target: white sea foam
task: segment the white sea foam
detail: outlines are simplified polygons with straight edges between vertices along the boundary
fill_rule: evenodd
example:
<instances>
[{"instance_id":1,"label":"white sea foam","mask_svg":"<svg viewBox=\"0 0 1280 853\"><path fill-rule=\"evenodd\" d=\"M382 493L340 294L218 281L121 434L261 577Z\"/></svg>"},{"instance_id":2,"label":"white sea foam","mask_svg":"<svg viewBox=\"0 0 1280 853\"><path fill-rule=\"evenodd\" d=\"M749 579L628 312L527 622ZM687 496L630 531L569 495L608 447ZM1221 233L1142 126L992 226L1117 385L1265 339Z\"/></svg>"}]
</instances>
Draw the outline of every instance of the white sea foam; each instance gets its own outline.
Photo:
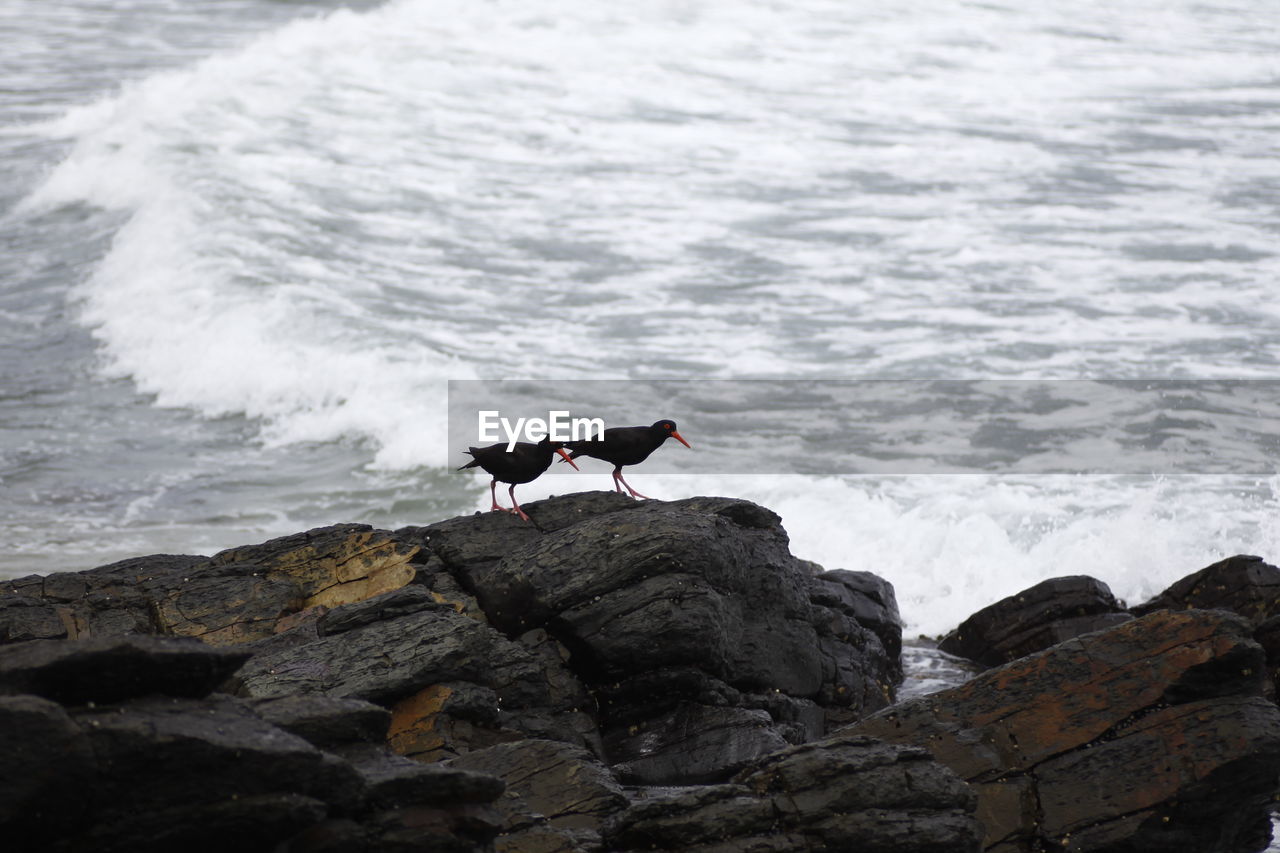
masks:
<instances>
[{"instance_id":1,"label":"white sea foam","mask_svg":"<svg viewBox=\"0 0 1280 853\"><path fill-rule=\"evenodd\" d=\"M777 509L793 539L793 550L827 567L871 570L894 583L908 632L935 635L947 631L972 612L1044 579L1071 574L1091 575L1109 584L1116 595L1135 605L1187 574L1233 553L1280 554L1280 524L1276 524L1279 480L1243 494L1224 480L1215 490L1210 479L1117 481L1107 478L1028 478L1012 482L983 477L917 477L873 483L836 480L792 484L784 491L767 484L757 499Z\"/></svg>"},{"instance_id":2,"label":"white sea foam","mask_svg":"<svg viewBox=\"0 0 1280 853\"><path fill-rule=\"evenodd\" d=\"M1280 309L1275 307L1274 52L1265 2L1025 3L1014 7L922 0L894 5L826 1L615 4L399 0L365 13L341 12L292 24L176 71L161 71L42 126L45 135L71 140L70 152L16 212L19 217L84 203L127 215L105 260L77 294L83 318L100 341L108 375L128 378L160 405L187 407L208 417L245 414L267 445L341 441L366 445L373 468L390 476L445 464L445 380L481 377L1272 377L1280 357ZM1132 599L1231 550L1275 551L1271 499L1173 481L1140 485L1084 480L1049 485L938 477L885 480L766 478L725 480L724 490L779 509L800 553L832 567L870 568L895 580L910 625L933 634L961 614L1053 573L1093 573ZM524 500L565 485L551 477L517 490Z\"/></svg>"},{"instance_id":3,"label":"white sea foam","mask_svg":"<svg viewBox=\"0 0 1280 853\"><path fill-rule=\"evenodd\" d=\"M1039 7L1023 13L922 1L893 12L861 4L711 3L618 10L570 1L541 6L400 1L374 11L298 22L183 71L161 73L50 125L50 132L77 139L75 150L28 201L28 209L79 200L136 212L85 294L87 319L101 336L114 368L166 403L264 418L276 438L320 439L346 430L390 447L385 464L419 464L403 431L424 408L352 404L370 381L424 400L443 377L697 370L719 376L813 374L1079 375L1088 372L1223 375L1210 346L1233 326L1210 319L1223 294L1211 282L1234 276L1233 302L1263 293L1277 273L1271 235L1244 216L1225 216L1212 196L1238 186L1236 166L1256 174L1261 131L1213 127L1214 98L1257 100L1264 59L1237 56L1225 16L1207 33L1195 8L1096 9L1089 33L1074 28L1078 13ZM1274 342L1258 367L1231 362L1232 375L1259 375L1275 363ZM1135 272L1163 294L1156 311L1146 290L1125 291ZM1195 128L1160 111L1206 109ZM1149 348L1167 341L1186 351L1153 360Z\"/></svg>"},{"instance_id":4,"label":"white sea foam","mask_svg":"<svg viewBox=\"0 0 1280 853\"><path fill-rule=\"evenodd\" d=\"M942 635L971 613L1048 578L1080 574L1101 579L1128 604L1140 604L1182 577L1234 553L1280 555L1280 478L1258 481L1218 477L1177 478L918 476L884 478L854 477L647 475L640 468L627 470L628 483L651 497L672 500L699 494L720 494L753 500L779 513L795 554L828 568L870 571L893 582L907 634ZM520 502L583 488L609 488L608 468L587 463L580 474L544 478L516 489ZM488 509L488 493L475 508Z\"/></svg>"}]
</instances>

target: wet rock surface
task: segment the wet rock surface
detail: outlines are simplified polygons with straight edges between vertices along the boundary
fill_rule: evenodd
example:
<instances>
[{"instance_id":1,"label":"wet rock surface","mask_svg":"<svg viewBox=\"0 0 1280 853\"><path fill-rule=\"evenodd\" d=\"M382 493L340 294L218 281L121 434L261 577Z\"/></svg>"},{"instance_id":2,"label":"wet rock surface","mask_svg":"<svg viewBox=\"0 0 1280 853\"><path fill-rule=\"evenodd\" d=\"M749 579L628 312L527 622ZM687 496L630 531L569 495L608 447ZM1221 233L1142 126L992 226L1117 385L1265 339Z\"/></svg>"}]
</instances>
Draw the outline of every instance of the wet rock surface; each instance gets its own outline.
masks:
<instances>
[{"instance_id":1,"label":"wet rock surface","mask_svg":"<svg viewBox=\"0 0 1280 853\"><path fill-rule=\"evenodd\" d=\"M892 701L901 642L892 586L872 576L839 572L817 582L812 567L790 555L787 537L773 512L743 501L711 497L664 504L590 492L529 504L530 524L502 512L380 532L363 525L336 525L210 556L143 557L88 571L5 583L0 601L0 688L17 720L58 744L72 766L30 776L10 802L39 800L68 789L63 780L114 774L100 801L83 807L76 841L110 849L152 832L156 847L203 842L160 825L168 810L188 807L213 828L211 836L264 849L288 839L287 850L419 849L594 850L601 847L600 825L628 804L622 785L720 781L777 749L823 736L833 719L847 720ZM145 754L168 754L191 777L142 779ZM146 815L103 815L111 800L146 804ZM238 774L216 776L215 767L229 754L244 756ZM261 838L252 844L234 828L261 825Z\"/></svg>"},{"instance_id":2,"label":"wet rock surface","mask_svg":"<svg viewBox=\"0 0 1280 853\"><path fill-rule=\"evenodd\" d=\"M968 782L978 794L986 850L1170 850L1229 851L1262 849L1270 832L1268 810L1280 766L1280 709L1263 697L1263 655L1244 619L1219 611L1156 612L1105 631L1089 634L988 671L961 686L908 701L853 724L846 731L922 746Z\"/></svg>"},{"instance_id":3,"label":"wet rock surface","mask_svg":"<svg viewBox=\"0 0 1280 853\"><path fill-rule=\"evenodd\" d=\"M889 703L901 675L898 654L901 630L891 585L852 573L843 586L838 577L820 585L828 604L814 603L812 570L792 555L777 515L752 503L724 498L637 502L611 493L586 493L529 505L531 525L499 513L399 531L432 553L493 626L511 639L540 631L570 663L573 677L593 694L606 759L634 783L676 784L726 778L745 762L785 744L802 730L815 737L833 720L843 722ZM742 696L778 695L781 701L765 703Z\"/></svg>"},{"instance_id":4,"label":"wet rock surface","mask_svg":"<svg viewBox=\"0 0 1280 853\"><path fill-rule=\"evenodd\" d=\"M555 850L598 849L601 843L600 829L606 818L628 806L628 799L614 774L590 751L564 743L545 739L513 742L471 752L448 762L449 766L489 774L502 780L507 787L496 805L501 816L501 827L494 848L501 853L521 853L532 850Z\"/></svg>"},{"instance_id":5,"label":"wet rock surface","mask_svg":"<svg viewBox=\"0 0 1280 853\"><path fill-rule=\"evenodd\" d=\"M499 827L489 805L500 795L504 783L491 776L410 762L392 753L381 738L386 724L378 725L370 708L341 699L291 709L283 699L271 709L211 690L223 670L244 656L191 639L133 637L23 644L0 648L6 690L30 687L55 698L23 693L0 696L0 750L7 770L0 785L0 824L13 850L87 851L244 850L485 850ZM130 677L117 684L99 676L68 690L64 681L92 666L117 666ZM317 746L363 748L359 760ZM200 678L174 678L180 668L187 667ZM341 847L326 846L340 828Z\"/></svg>"},{"instance_id":6,"label":"wet rock surface","mask_svg":"<svg viewBox=\"0 0 1280 853\"><path fill-rule=\"evenodd\" d=\"M823 569L793 556L777 515L749 502L719 497L660 503L597 491L527 504L530 523L505 513L484 513L396 531L340 524L206 557L158 555L73 573L0 584L0 755L11 770L0 783L0 831L46 850L252 850L311 853L417 850L585 853L646 849L699 851L1254 850L1266 845L1266 802L1276 788L1277 709L1263 697L1263 641L1280 636L1267 568L1238 557L1168 599L1237 607L1252 620L1195 610L1130 618L1095 580L1069 579L1035 592L973 634L1005 656L1043 647L948 691L892 705L901 670L901 621L890 582L870 573ZM1122 619L1124 625L1059 641Z\"/></svg>"},{"instance_id":7,"label":"wet rock surface","mask_svg":"<svg viewBox=\"0 0 1280 853\"><path fill-rule=\"evenodd\" d=\"M127 636L103 636L72 643L43 640L0 648L0 694L32 694L66 704L79 705L93 701L100 703L155 693L180 697L201 697L210 693L249 659L250 653L232 649L216 648L178 638Z\"/></svg>"},{"instance_id":8,"label":"wet rock surface","mask_svg":"<svg viewBox=\"0 0 1280 853\"><path fill-rule=\"evenodd\" d=\"M1268 672L1267 695L1277 697L1277 684L1280 680L1280 570L1258 556L1236 555L1213 564L1181 579L1150 600L1134 607L1132 612L1142 614L1162 609L1223 609L1237 614L1248 620L1254 629L1254 637L1265 650Z\"/></svg>"},{"instance_id":9,"label":"wet rock surface","mask_svg":"<svg viewBox=\"0 0 1280 853\"><path fill-rule=\"evenodd\" d=\"M1106 584L1088 576L1070 576L1050 579L980 610L968 618L939 642L938 648L945 652L990 666L996 666L1047 648L1079 635L1112 627L1132 618L1121 602L1117 601Z\"/></svg>"},{"instance_id":10,"label":"wet rock surface","mask_svg":"<svg viewBox=\"0 0 1280 853\"><path fill-rule=\"evenodd\" d=\"M1280 569L1267 563L1260 557L1248 555L1237 555L1215 563L1181 579L1150 600L1134 607L1133 613L1142 615L1162 609L1180 610L1187 609L1222 609L1238 614L1257 626L1280 613Z\"/></svg>"},{"instance_id":11,"label":"wet rock surface","mask_svg":"<svg viewBox=\"0 0 1280 853\"><path fill-rule=\"evenodd\" d=\"M160 555L131 559L83 572L24 578L0 584L0 641L9 642L31 639L79 639L104 635L149 634L198 637L211 645L237 644L273 636L294 613L358 601L405 585L413 576L419 547L366 525L348 524L296 534L257 545L227 550L211 557Z\"/></svg>"},{"instance_id":12,"label":"wet rock surface","mask_svg":"<svg viewBox=\"0 0 1280 853\"><path fill-rule=\"evenodd\" d=\"M604 830L610 850L730 851L855 850L873 853L908 850L923 853L964 853L979 850L980 828L973 815L975 796L965 783L919 748L891 745L869 737L840 736L777 751L745 768L729 782L638 802L612 819Z\"/></svg>"}]
</instances>

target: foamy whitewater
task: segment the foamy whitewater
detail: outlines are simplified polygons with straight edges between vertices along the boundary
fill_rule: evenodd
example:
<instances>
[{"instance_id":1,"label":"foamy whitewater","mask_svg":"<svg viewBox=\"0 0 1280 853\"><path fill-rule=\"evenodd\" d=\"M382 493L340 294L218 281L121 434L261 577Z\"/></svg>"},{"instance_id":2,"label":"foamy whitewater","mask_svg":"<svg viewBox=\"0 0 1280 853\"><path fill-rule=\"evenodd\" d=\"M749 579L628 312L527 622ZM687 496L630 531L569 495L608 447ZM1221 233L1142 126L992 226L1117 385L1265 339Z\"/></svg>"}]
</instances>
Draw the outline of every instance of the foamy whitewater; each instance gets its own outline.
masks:
<instances>
[{"instance_id":1,"label":"foamy whitewater","mask_svg":"<svg viewBox=\"0 0 1280 853\"><path fill-rule=\"evenodd\" d=\"M205 553L327 523L422 524L489 506L484 476L454 470L445 431L448 379L1279 379L1280 44L1271 0L992 3L720 0L644 3L417 0L352 4L258 0L10 0L0 7L0 364L0 575L72 570L153 552ZM718 493L752 499L781 513L795 553L830 568L868 569L893 581L909 632L940 634L977 608L1056 574L1093 574L1135 604L1187 573L1235 552L1280 559L1280 479L1273 471L1190 475L1173 468L1136 475L1017 472L911 476L819 464L808 474L775 474L747 463L701 474L626 472L630 483L659 498ZM719 410L684 397L651 416L676 418L693 451L669 442L660 455L716 453ZM518 488L520 499L612 485L601 463ZM766 398L729 411L739 424L776 420ZM796 442L836 413L818 408L795 414Z\"/></svg>"}]
</instances>

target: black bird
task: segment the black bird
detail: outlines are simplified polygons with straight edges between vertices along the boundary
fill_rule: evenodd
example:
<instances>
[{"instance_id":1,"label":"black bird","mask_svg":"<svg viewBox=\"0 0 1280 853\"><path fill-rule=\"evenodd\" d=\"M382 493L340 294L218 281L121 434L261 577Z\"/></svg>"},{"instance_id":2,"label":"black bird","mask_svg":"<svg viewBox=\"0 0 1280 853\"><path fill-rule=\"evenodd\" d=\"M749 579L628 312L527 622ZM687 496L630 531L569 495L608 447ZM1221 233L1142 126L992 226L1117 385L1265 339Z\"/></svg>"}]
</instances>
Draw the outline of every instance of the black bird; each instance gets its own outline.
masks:
<instances>
[{"instance_id":1,"label":"black bird","mask_svg":"<svg viewBox=\"0 0 1280 853\"><path fill-rule=\"evenodd\" d=\"M576 465L563 449L563 444L547 437L537 443L517 442L509 452L507 444L501 443L485 447L470 447L467 451L474 459L457 470L479 467L492 476L491 487L492 504L491 511L503 510L513 512L526 521L530 520L515 500L514 485L531 482L541 475L551 464L553 455L558 453L576 469ZM507 510L499 505L496 498L496 485L499 481L510 484L509 493L513 503L513 509Z\"/></svg>"},{"instance_id":2,"label":"black bird","mask_svg":"<svg viewBox=\"0 0 1280 853\"><path fill-rule=\"evenodd\" d=\"M673 437L687 447L692 447L678 432L674 420L660 420L649 426L622 427L605 429L601 439L565 442L565 446L571 450L570 459L586 456L600 459L615 465L613 476L616 491L621 492L623 485L633 497L646 498L633 489L622 476L621 470L623 466L637 464L643 461L669 438Z\"/></svg>"}]
</instances>

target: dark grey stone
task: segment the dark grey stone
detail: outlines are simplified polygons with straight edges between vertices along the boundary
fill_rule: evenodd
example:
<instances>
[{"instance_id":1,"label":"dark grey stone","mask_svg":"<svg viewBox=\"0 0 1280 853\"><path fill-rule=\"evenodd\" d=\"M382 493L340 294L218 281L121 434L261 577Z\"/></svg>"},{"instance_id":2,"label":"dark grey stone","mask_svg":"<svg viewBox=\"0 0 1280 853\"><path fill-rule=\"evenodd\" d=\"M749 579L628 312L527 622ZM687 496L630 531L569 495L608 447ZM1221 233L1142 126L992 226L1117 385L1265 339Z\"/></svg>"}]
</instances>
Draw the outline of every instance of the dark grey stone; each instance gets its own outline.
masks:
<instances>
[{"instance_id":1,"label":"dark grey stone","mask_svg":"<svg viewBox=\"0 0 1280 853\"><path fill-rule=\"evenodd\" d=\"M1103 582L1088 576L1068 576L1046 580L974 613L939 642L938 648L945 652L990 666L996 666L1042 650L1083 634L1112 627L1132 618Z\"/></svg>"},{"instance_id":2,"label":"dark grey stone","mask_svg":"<svg viewBox=\"0 0 1280 853\"><path fill-rule=\"evenodd\" d=\"M249 654L240 650L210 647L195 639L140 636L122 636L73 641L44 640L0 647L0 694L32 693L69 705L115 702L134 697L155 694L183 697L202 697L210 693L249 658Z\"/></svg>"}]
</instances>

